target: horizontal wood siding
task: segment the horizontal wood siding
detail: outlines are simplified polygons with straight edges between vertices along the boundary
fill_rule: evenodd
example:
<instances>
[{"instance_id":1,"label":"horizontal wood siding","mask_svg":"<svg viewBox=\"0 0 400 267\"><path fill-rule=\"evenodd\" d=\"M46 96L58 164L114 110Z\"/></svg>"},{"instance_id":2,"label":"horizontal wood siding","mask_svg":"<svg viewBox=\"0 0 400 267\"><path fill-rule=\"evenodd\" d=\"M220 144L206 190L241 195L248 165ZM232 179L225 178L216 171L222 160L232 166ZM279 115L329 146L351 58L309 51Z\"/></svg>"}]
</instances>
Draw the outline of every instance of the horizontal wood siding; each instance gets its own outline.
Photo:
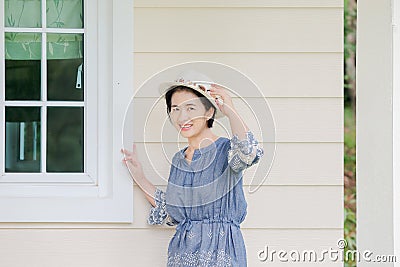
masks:
<instances>
[{"instance_id":1,"label":"horizontal wood siding","mask_svg":"<svg viewBox=\"0 0 400 267\"><path fill-rule=\"evenodd\" d=\"M136 8L135 15L135 52L172 52L176 53L189 52L250 52L254 53L261 52L342 52L342 19L343 15L342 8L305 8L299 9L291 8L202 8Z\"/></svg>"},{"instance_id":2,"label":"horizontal wood siding","mask_svg":"<svg viewBox=\"0 0 400 267\"><path fill-rule=\"evenodd\" d=\"M127 267L131 266L156 267L166 266L167 250L167 245L175 230L145 229L48 229L18 230L0 230L0 266L37 267L83 267L87 266L100 267ZM271 249L280 250L295 250L302 251L306 249L313 249L319 253L330 248L335 248L337 240L342 236L342 230L332 229L243 229L243 236L245 240L247 250L248 266L288 266L288 263L276 261L272 262L260 262L256 254L267 246ZM303 263L295 263L296 266L308 266L321 265L321 263L307 262ZM332 262L328 260L322 266L342 266L340 262Z\"/></svg>"},{"instance_id":3,"label":"horizontal wood siding","mask_svg":"<svg viewBox=\"0 0 400 267\"><path fill-rule=\"evenodd\" d=\"M135 97L150 96L159 97L157 90L145 91L139 90L140 86L156 73L163 69L183 62L198 61L205 61L218 62L240 70L244 74L248 76L260 89L266 97L343 97L343 90L338 90L343 85L343 75L342 71L343 61L341 52L319 53L310 52L288 53L279 52L273 53L264 52L260 53L248 53L244 52L226 53L157 53L137 52L135 55L134 70L135 68ZM218 80L221 84L235 86L237 77L228 76L230 79L218 76ZM261 96L258 91L251 90L241 91L241 96L256 97ZM149 86L155 84L160 81L152 79Z\"/></svg>"},{"instance_id":4,"label":"horizontal wood siding","mask_svg":"<svg viewBox=\"0 0 400 267\"><path fill-rule=\"evenodd\" d=\"M278 7L293 7L297 8L312 7L343 7L343 0L276 0L249 0L245 1L237 0L210 0L196 1L176 0L170 1L148 0L135 0L135 6L138 7L202 7L236 7L240 8L247 7L267 7L271 8Z\"/></svg>"}]
</instances>

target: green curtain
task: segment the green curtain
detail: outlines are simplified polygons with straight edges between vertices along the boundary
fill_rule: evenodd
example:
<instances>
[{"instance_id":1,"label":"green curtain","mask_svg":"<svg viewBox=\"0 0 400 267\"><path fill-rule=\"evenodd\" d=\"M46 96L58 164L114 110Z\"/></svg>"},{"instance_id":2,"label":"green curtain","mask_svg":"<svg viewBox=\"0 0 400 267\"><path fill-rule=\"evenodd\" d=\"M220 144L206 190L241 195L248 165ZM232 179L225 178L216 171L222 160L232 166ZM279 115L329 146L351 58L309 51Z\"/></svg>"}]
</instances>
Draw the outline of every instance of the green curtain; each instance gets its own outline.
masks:
<instances>
[{"instance_id":1,"label":"green curtain","mask_svg":"<svg viewBox=\"0 0 400 267\"><path fill-rule=\"evenodd\" d=\"M6 28L42 28L42 22L41 15L42 5L41 0L5 0L4 3L4 24ZM46 28L60 28L79 29L83 28L83 5L82 0L46 0ZM42 48L42 37L40 33L25 33L7 32L5 35L5 58L11 60L40 60ZM63 34L47 33L46 51L48 59L62 59L83 58L83 34Z\"/></svg>"}]
</instances>

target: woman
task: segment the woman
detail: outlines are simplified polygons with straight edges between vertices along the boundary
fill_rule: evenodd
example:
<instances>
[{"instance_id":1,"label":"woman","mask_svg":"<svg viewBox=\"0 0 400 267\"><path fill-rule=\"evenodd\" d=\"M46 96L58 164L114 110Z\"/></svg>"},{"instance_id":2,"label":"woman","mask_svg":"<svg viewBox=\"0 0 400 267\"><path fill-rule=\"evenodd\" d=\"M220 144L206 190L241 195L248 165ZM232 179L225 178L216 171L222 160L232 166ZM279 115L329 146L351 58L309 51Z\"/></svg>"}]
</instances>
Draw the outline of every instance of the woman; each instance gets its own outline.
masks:
<instances>
[{"instance_id":1,"label":"woman","mask_svg":"<svg viewBox=\"0 0 400 267\"><path fill-rule=\"evenodd\" d=\"M157 188L146 179L136 153L135 144L132 151L122 150L125 156L124 161L136 183L146 193L146 197L152 206L147 222L152 225L165 223L170 226L176 225L176 231L168 246L168 266L247 266L246 249L240 229L240 224L244 219L247 213L247 204L243 193L242 170L258 162L263 154L263 150L234 107L231 97L223 87L209 82L209 78L195 71L187 71L176 82L163 84L161 93L165 93L168 117L181 136L188 139L188 146L176 153L172 160L167 188L165 192ZM233 137L229 139L215 135L211 129L215 118L220 118L226 115L229 120Z\"/></svg>"}]
</instances>

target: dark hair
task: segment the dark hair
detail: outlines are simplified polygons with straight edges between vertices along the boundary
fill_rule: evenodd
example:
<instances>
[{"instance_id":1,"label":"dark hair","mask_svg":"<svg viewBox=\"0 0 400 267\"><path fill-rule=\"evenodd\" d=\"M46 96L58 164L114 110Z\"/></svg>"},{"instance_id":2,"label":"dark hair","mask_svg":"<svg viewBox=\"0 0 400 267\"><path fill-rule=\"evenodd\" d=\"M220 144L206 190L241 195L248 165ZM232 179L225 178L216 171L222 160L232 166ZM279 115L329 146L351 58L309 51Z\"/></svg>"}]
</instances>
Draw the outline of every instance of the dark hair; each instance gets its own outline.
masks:
<instances>
[{"instance_id":1,"label":"dark hair","mask_svg":"<svg viewBox=\"0 0 400 267\"><path fill-rule=\"evenodd\" d=\"M165 94L166 103L167 107L167 113L170 120L171 104L172 95L176 92L179 91L185 91L193 93L200 98L201 101L207 111L211 108L214 108L213 116L209 119L207 121L207 126L208 128L212 128L216 112L215 108L209 100L200 93L193 89L185 86L177 86L170 90Z\"/></svg>"}]
</instances>

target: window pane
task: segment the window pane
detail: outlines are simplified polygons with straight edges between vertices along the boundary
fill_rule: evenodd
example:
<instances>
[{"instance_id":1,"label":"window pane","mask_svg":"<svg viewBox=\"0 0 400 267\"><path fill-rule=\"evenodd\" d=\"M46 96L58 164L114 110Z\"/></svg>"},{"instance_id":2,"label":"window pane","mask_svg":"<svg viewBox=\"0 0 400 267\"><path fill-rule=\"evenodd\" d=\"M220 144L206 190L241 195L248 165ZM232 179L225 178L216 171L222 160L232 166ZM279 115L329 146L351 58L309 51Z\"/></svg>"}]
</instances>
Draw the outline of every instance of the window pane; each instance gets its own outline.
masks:
<instances>
[{"instance_id":1,"label":"window pane","mask_svg":"<svg viewBox=\"0 0 400 267\"><path fill-rule=\"evenodd\" d=\"M5 86L6 100L40 100L41 91L40 89L41 81L40 76L41 70L40 65L40 61L36 60L5 60Z\"/></svg>"},{"instance_id":2,"label":"window pane","mask_svg":"<svg viewBox=\"0 0 400 267\"><path fill-rule=\"evenodd\" d=\"M4 10L5 14L4 19L4 23L5 27L20 27L33 28L37 28L41 27L41 0L4 0Z\"/></svg>"},{"instance_id":3,"label":"window pane","mask_svg":"<svg viewBox=\"0 0 400 267\"><path fill-rule=\"evenodd\" d=\"M5 135L6 139L5 146L5 168L6 172L40 172L40 124L40 107L5 107L5 114L6 120Z\"/></svg>"},{"instance_id":4,"label":"window pane","mask_svg":"<svg viewBox=\"0 0 400 267\"><path fill-rule=\"evenodd\" d=\"M5 33L5 85L6 93L5 91L6 100L40 100L41 96L41 65L40 61L41 55L41 35L36 33Z\"/></svg>"},{"instance_id":5,"label":"window pane","mask_svg":"<svg viewBox=\"0 0 400 267\"><path fill-rule=\"evenodd\" d=\"M83 172L84 162L83 164L84 132L83 133L84 126L84 112L83 107L49 107L47 114L47 172Z\"/></svg>"},{"instance_id":6,"label":"window pane","mask_svg":"<svg viewBox=\"0 0 400 267\"><path fill-rule=\"evenodd\" d=\"M41 60L41 33L26 33L6 32L5 35L5 58L9 60Z\"/></svg>"},{"instance_id":7,"label":"window pane","mask_svg":"<svg viewBox=\"0 0 400 267\"><path fill-rule=\"evenodd\" d=\"M83 58L83 34L61 34L47 34L47 59L74 59Z\"/></svg>"},{"instance_id":8,"label":"window pane","mask_svg":"<svg viewBox=\"0 0 400 267\"><path fill-rule=\"evenodd\" d=\"M83 79L83 73L81 65L82 65L83 61L82 59L64 59L60 60L47 60L48 94L48 100L75 101L83 101L83 92L84 88Z\"/></svg>"},{"instance_id":9,"label":"window pane","mask_svg":"<svg viewBox=\"0 0 400 267\"><path fill-rule=\"evenodd\" d=\"M48 84L47 86L48 90L47 95L49 100L76 101L83 101L84 97L83 90L84 90L83 77L83 38L82 34L48 34L47 53L48 57L47 64L47 80Z\"/></svg>"},{"instance_id":10,"label":"window pane","mask_svg":"<svg viewBox=\"0 0 400 267\"><path fill-rule=\"evenodd\" d=\"M47 8L47 27L54 28L83 28L83 5L82 0L46 0Z\"/></svg>"}]
</instances>

